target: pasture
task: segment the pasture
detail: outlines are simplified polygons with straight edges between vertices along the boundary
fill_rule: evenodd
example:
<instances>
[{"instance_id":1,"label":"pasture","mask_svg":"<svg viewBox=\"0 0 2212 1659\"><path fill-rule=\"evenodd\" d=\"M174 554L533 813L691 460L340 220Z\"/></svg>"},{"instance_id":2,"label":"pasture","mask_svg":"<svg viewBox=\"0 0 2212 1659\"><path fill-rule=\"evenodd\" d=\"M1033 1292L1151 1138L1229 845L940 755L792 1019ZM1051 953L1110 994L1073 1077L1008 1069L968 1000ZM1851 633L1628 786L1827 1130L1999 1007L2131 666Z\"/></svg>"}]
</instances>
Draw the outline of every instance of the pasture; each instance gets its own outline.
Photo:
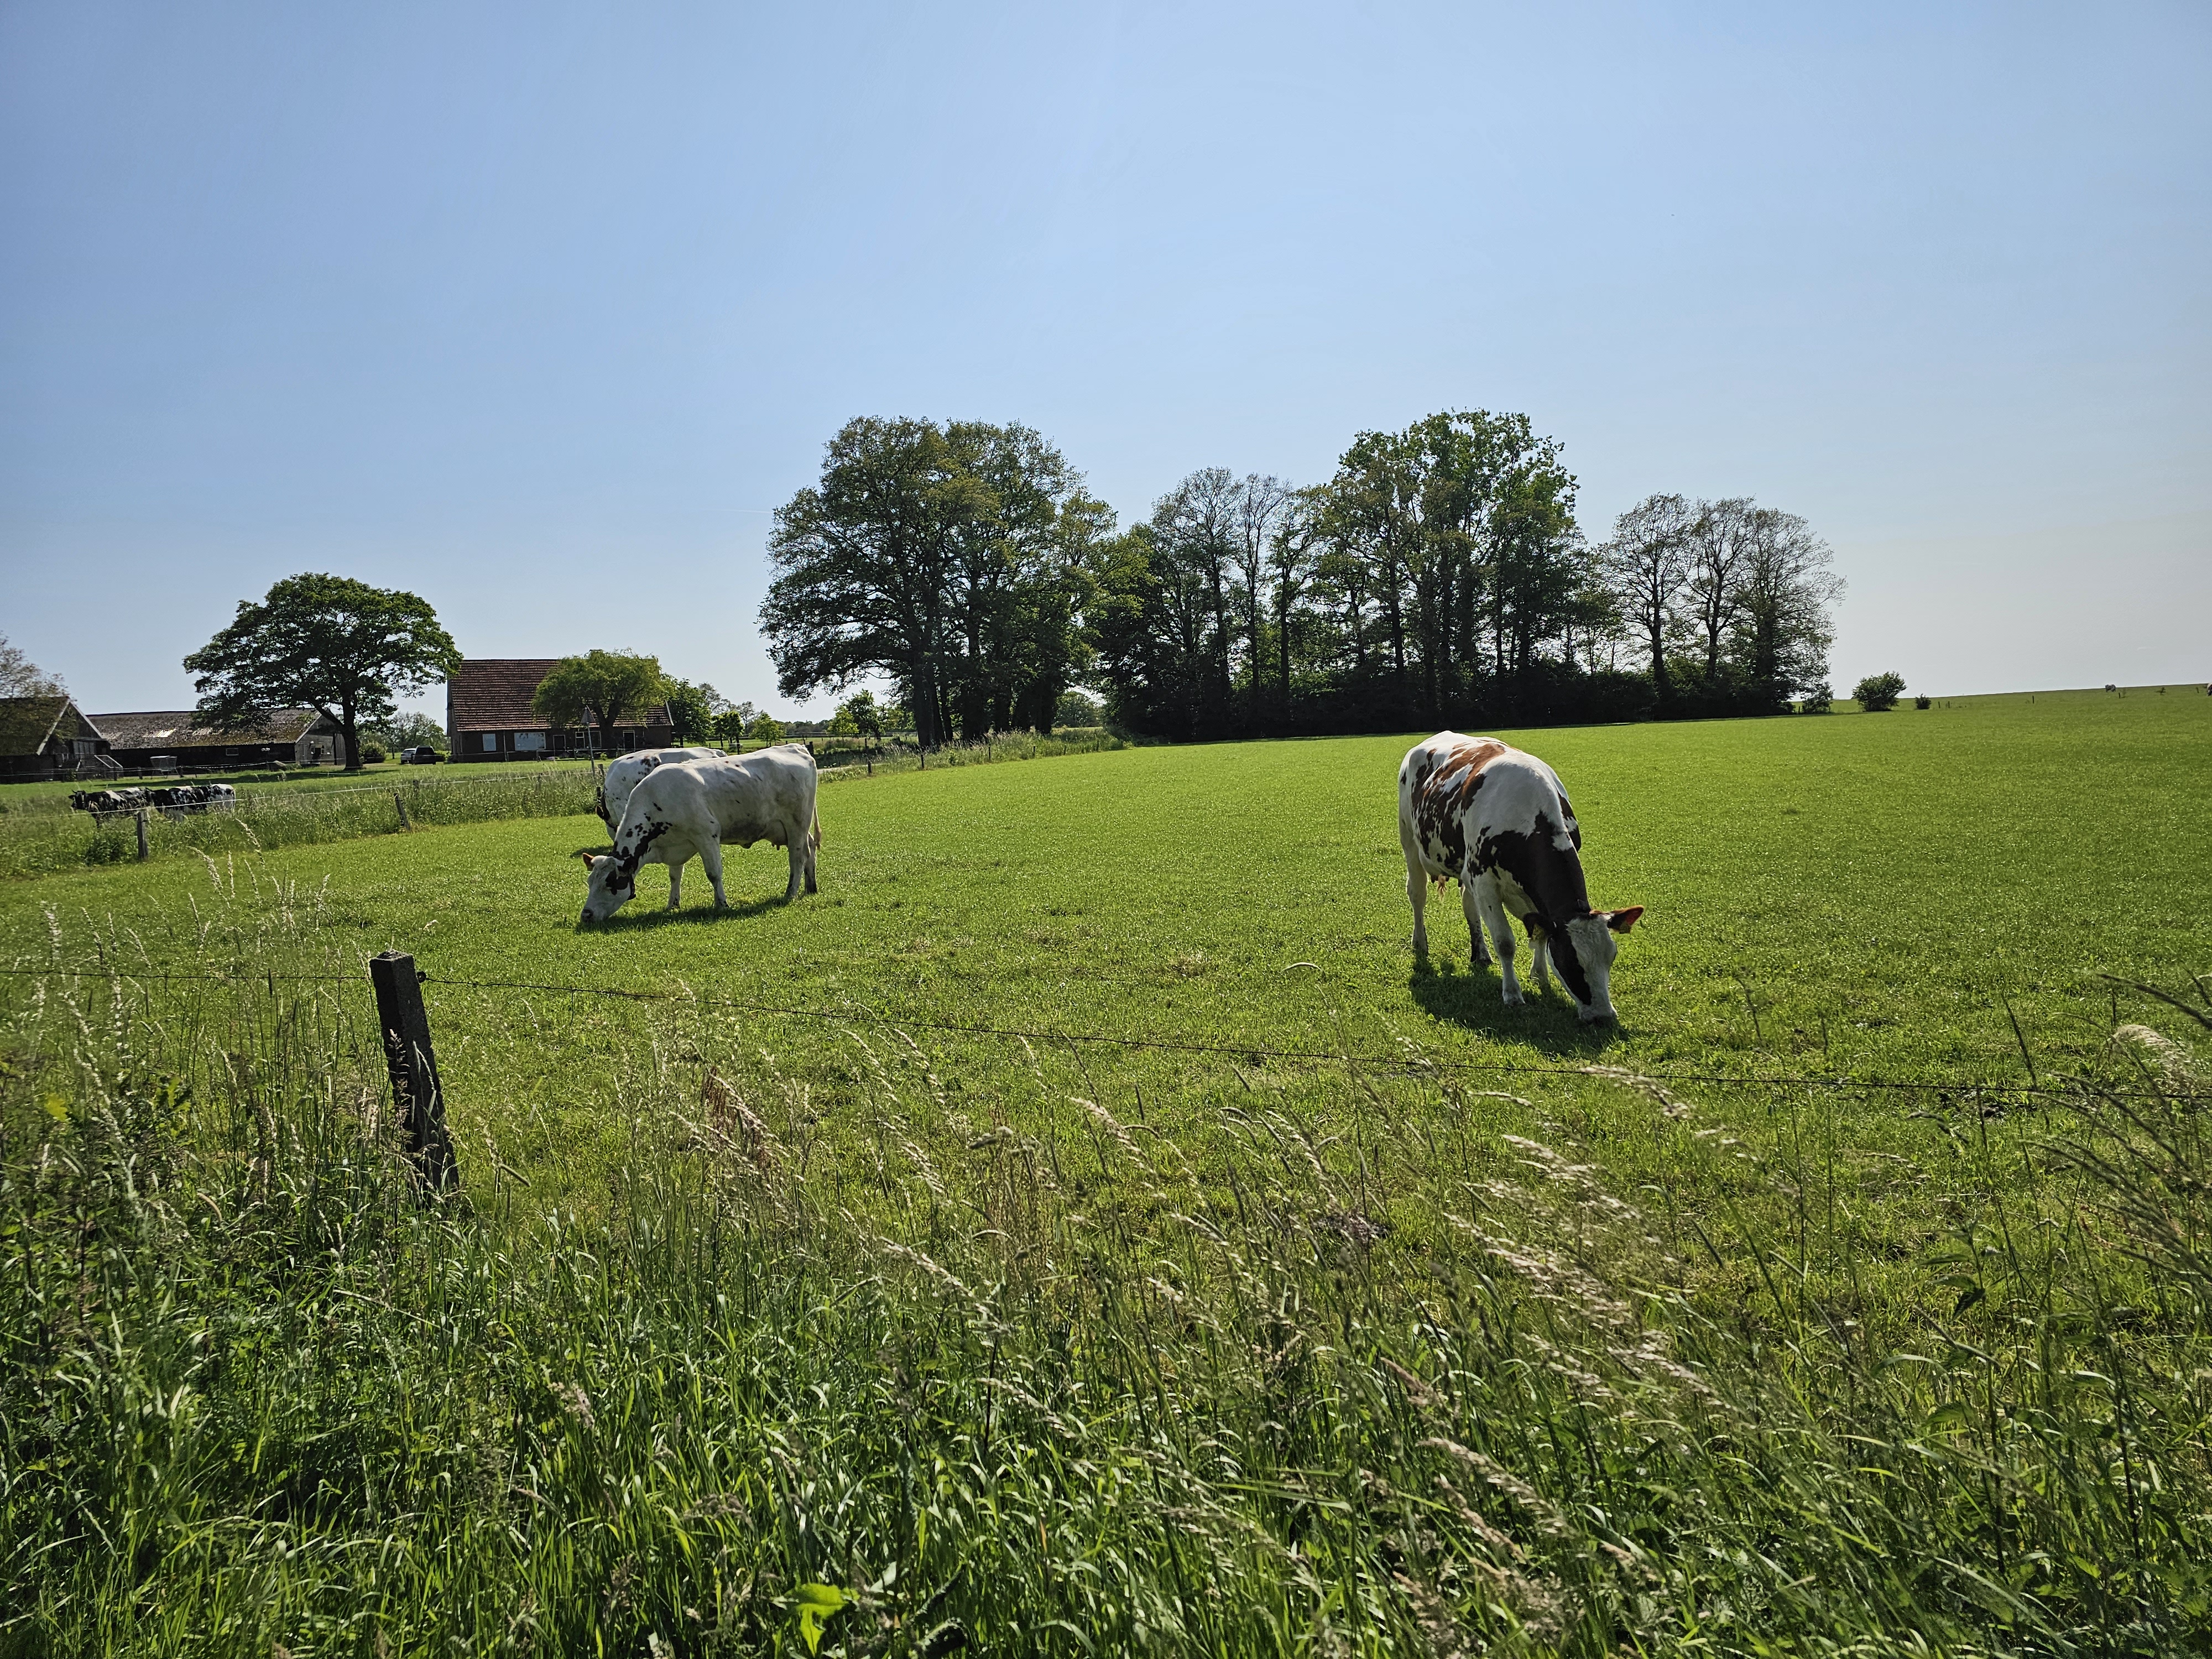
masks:
<instances>
[{"instance_id":1,"label":"pasture","mask_svg":"<svg viewBox=\"0 0 2212 1659\"><path fill-rule=\"evenodd\" d=\"M609 927L578 930L583 873L570 854L606 839L589 817L518 819L300 848L224 867L227 882L306 884L325 894L332 935L359 952L404 949L425 969L457 1115L534 1109L588 1121L610 1082L587 1055L622 1052L589 1035L650 1027L623 1005L511 986L677 992L742 1004L744 1030L802 1073L837 1044L775 1007L829 1012L910 1030L948 1071L994 1073L1019 1057L1018 1042L965 1028L1019 1030L1117 1097L1174 1115L1266 1064L1290 1078L1313 1071L1273 1052L1417 1054L1448 1067L1619 1066L1697 1079L1857 1079L1996 1088L2028 1080L2020 1037L2057 1063L2109 1031L2114 975L2170 983L2212 960L2203 872L2212 861L2201 789L2212 775L2212 699L2042 696L1875 716L1574 729L1515 735L1560 770L1582 815L1593 900L1648 907L1621 955L1618 1030L1583 1030L1562 997L1504 1010L1493 972L1471 971L1455 891L1432 900L1430 970L1414 965L1391 787L1404 737L1154 749L824 784L822 894L784 908L779 854L762 848L729 860L732 913L718 918L695 863L684 909L668 914L659 872ZM174 956L211 890L209 867L198 858L0 887L0 931L38 940L50 909L65 933L126 928L154 960ZM1880 1147L1899 1116L1925 1103L1852 1099L1853 1138ZM586 1135L548 1144L554 1170L573 1158L596 1183ZM1220 1055L1066 1042L1086 1036L1192 1044ZM1578 1100L1577 1079L1550 1079L1545 1089Z\"/></svg>"},{"instance_id":2,"label":"pasture","mask_svg":"<svg viewBox=\"0 0 2212 1659\"><path fill-rule=\"evenodd\" d=\"M1939 1628L1951 1644L2158 1646L2205 1634L2207 1538L2203 1306L2189 1301L2051 1146L2141 1150L2112 1079L2191 1091L2112 1039L2121 1021L2203 1036L2127 981L2184 995L2210 963L2212 699L2045 693L1865 716L1508 732L1560 771L1581 817L1593 900L1647 907L1614 971L1619 1028L1583 1029L1559 994L1509 1011L1468 957L1454 894L1431 910L1431 962L1413 963L1392 777L1408 737L1122 750L826 784L819 896L783 906L781 853L732 854L725 915L696 873L672 915L656 873L612 924L578 930L591 817L538 817L20 880L0 887L16 1068L129 1094L148 1059L202 1103L218 1218L258 1204L374 1211L392 1264L499 1280L546 1328L469 1338L544 1368L526 1407L422 1332L399 1346L512 1425L425 1405L459 1458L530 1458L538 1506L495 1541L510 1498L439 1498L447 1526L374 1595L339 1565L246 1570L210 1516L163 1607L225 1606L262 1640L354 1652L381 1617L424 1640L505 1620L527 1645L791 1650L813 1579L848 1599L825 1642L851 1652L1115 1646L1251 1650L1812 1650ZM420 1237L343 1143L376 1115L362 959L394 947L421 965L472 1216ZM284 1502L246 1529L339 1551L370 1522L318 1505L367 1479L295 1446ZM91 1565L62 1587L12 1564L50 1634L120 1592ZM253 1410L271 1442L312 1442L313 1407L269 1382ZM2154 1405L2049 1375L2059 1341L2084 1376L2133 1364ZM698 1378L741 1358L757 1383L723 1398ZM2157 1503L2106 1452L2162 1470ZM433 1300L489 1319L454 1281Z\"/></svg>"}]
</instances>

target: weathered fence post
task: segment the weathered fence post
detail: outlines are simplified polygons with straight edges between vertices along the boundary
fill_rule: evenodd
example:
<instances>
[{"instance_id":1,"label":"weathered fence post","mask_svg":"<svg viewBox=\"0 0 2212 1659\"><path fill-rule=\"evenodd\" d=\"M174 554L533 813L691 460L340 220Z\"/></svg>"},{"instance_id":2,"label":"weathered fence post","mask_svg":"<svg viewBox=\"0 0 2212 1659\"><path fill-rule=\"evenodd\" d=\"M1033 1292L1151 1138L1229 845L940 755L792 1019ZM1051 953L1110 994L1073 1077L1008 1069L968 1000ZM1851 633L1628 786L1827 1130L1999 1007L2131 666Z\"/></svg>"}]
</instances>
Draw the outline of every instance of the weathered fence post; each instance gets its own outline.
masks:
<instances>
[{"instance_id":1,"label":"weathered fence post","mask_svg":"<svg viewBox=\"0 0 2212 1659\"><path fill-rule=\"evenodd\" d=\"M146 809L141 807L135 814L137 859L141 861L146 861L149 857L149 816Z\"/></svg>"},{"instance_id":2,"label":"weathered fence post","mask_svg":"<svg viewBox=\"0 0 2212 1659\"><path fill-rule=\"evenodd\" d=\"M370 966L395 1105L400 1115L403 1148L426 1186L444 1191L457 1184L458 1172L445 1122L442 1096L428 1021L419 989L421 980L411 956L390 951L371 959Z\"/></svg>"},{"instance_id":3,"label":"weathered fence post","mask_svg":"<svg viewBox=\"0 0 2212 1659\"><path fill-rule=\"evenodd\" d=\"M402 830L411 830L411 823L405 805L400 792L395 788L393 797Z\"/></svg>"}]
</instances>

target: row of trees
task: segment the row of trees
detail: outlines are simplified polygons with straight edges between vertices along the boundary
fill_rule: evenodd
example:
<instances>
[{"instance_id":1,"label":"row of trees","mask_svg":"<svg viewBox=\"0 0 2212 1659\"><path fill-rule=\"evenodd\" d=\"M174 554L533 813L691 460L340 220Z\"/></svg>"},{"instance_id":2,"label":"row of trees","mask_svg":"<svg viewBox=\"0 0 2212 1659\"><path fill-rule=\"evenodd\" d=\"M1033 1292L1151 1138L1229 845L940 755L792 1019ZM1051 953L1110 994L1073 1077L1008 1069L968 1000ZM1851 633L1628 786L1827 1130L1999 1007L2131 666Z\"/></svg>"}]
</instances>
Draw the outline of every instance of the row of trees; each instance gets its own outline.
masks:
<instances>
[{"instance_id":1,"label":"row of trees","mask_svg":"<svg viewBox=\"0 0 2212 1659\"><path fill-rule=\"evenodd\" d=\"M1831 610L1843 592L1827 547L1801 518L1749 501L1654 495L1621 516L1607 542L1590 547L1575 520L1577 480L1525 416L1474 410L1432 415L1400 432L1359 434L1328 482L1307 487L1217 468L1193 472L1125 532L1057 451L1030 428L916 420L854 420L831 441L820 483L780 511L769 545L777 574L761 616L784 694L798 697L878 675L893 682L924 744L1024 725L1049 730L1070 685L1102 686L1115 720L1144 733L1212 737L1442 724L1781 712L1796 698L1826 702Z\"/></svg>"}]
</instances>

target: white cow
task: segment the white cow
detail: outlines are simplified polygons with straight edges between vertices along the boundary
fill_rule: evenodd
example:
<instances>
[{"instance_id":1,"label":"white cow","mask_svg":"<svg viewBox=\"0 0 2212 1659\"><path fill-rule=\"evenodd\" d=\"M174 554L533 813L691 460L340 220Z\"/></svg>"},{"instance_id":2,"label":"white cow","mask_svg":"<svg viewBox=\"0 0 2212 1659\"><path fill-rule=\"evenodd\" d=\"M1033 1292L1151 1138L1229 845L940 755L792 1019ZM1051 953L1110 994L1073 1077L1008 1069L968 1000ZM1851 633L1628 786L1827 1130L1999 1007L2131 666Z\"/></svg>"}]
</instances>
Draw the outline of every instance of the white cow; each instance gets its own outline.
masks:
<instances>
[{"instance_id":1,"label":"white cow","mask_svg":"<svg viewBox=\"0 0 2212 1659\"><path fill-rule=\"evenodd\" d=\"M682 866L694 856L700 858L714 890L716 908L725 908L721 851L726 843L746 848L761 839L787 848L791 863L786 902L816 890L816 854L821 841L816 802L817 779L813 756L801 744L787 743L740 757L726 757L658 765L631 790L610 854L579 854L590 868L582 922L604 921L635 896L636 872L645 862L665 864L671 872L671 909L678 905Z\"/></svg>"},{"instance_id":2,"label":"white cow","mask_svg":"<svg viewBox=\"0 0 2212 1659\"><path fill-rule=\"evenodd\" d=\"M1399 772L1400 829L1414 921L1413 947L1417 956L1427 953L1424 910L1429 883L1459 880L1475 962L1488 964L1482 929L1486 922L1498 951L1505 1005L1519 1005L1523 999L1514 969L1515 945L1508 916L1522 920L1530 936L1538 989L1549 990L1547 961L1555 964L1584 1022L1614 1018L1608 980L1619 936L1631 932L1644 907L1597 912L1589 904L1579 856L1581 831L1559 778L1544 762L1498 740L1444 732L1413 747L1405 757Z\"/></svg>"},{"instance_id":3,"label":"white cow","mask_svg":"<svg viewBox=\"0 0 2212 1659\"><path fill-rule=\"evenodd\" d=\"M695 746L634 751L608 763L597 795L596 810L611 835L618 827L629 795L638 782L660 764L722 757L726 751L714 747Z\"/></svg>"}]
</instances>

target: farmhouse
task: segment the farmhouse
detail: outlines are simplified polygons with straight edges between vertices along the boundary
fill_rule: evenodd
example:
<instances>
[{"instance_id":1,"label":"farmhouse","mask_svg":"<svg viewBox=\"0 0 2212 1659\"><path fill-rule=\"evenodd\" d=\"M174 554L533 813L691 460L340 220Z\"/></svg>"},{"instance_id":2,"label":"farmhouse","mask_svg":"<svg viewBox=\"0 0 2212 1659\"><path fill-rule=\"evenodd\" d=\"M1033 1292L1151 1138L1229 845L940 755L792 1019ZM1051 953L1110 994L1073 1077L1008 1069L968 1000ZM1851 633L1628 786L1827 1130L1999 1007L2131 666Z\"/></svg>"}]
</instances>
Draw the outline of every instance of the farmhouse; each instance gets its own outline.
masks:
<instances>
[{"instance_id":1,"label":"farmhouse","mask_svg":"<svg viewBox=\"0 0 2212 1659\"><path fill-rule=\"evenodd\" d=\"M66 694L39 696L0 698L0 778L21 781L42 781L85 771L108 770L99 760L111 746L99 724L82 714Z\"/></svg>"},{"instance_id":2,"label":"farmhouse","mask_svg":"<svg viewBox=\"0 0 2212 1659\"><path fill-rule=\"evenodd\" d=\"M343 764L343 738L336 722L313 708L276 710L264 724L227 732L208 727L192 710L122 712L96 716L94 722L108 740L112 760L128 771L219 770L273 765Z\"/></svg>"},{"instance_id":3,"label":"farmhouse","mask_svg":"<svg viewBox=\"0 0 2212 1659\"><path fill-rule=\"evenodd\" d=\"M559 659L482 659L465 660L447 683L447 732L453 762L529 759L559 754L584 754L589 746L603 756L673 744L675 736L666 706L656 705L629 723L606 732L556 730L531 707L537 688L557 665Z\"/></svg>"}]
</instances>

